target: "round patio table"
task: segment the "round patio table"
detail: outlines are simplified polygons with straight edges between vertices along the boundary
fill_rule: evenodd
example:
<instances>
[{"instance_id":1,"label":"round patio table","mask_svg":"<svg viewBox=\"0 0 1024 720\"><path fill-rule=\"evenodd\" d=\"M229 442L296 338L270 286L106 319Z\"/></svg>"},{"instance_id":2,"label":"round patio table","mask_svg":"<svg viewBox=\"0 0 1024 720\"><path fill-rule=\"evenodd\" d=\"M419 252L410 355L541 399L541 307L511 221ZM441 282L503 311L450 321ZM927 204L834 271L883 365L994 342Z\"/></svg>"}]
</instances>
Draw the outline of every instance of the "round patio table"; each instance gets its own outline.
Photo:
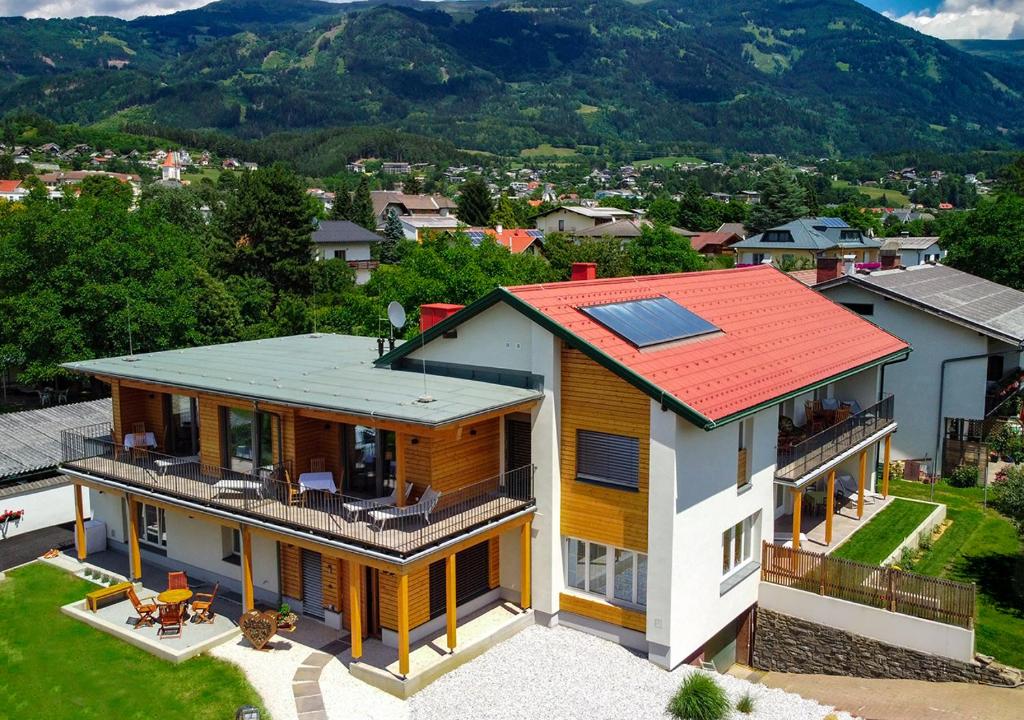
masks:
<instances>
[{"instance_id":1,"label":"round patio table","mask_svg":"<svg viewBox=\"0 0 1024 720\"><path fill-rule=\"evenodd\" d=\"M161 603L170 604L180 604L186 602L192 598L193 592L188 589L169 589L158 594L157 598Z\"/></svg>"}]
</instances>

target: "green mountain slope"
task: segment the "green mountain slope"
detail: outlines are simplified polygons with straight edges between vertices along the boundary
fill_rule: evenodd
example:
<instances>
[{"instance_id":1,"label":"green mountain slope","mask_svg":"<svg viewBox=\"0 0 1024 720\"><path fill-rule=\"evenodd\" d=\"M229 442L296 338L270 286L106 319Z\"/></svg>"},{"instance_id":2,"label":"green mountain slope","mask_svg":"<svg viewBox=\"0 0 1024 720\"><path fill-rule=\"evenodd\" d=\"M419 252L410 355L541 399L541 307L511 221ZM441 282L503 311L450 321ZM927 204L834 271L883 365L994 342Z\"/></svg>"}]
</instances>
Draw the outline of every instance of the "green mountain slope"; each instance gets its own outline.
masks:
<instances>
[{"instance_id":1,"label":"green mountain slope","mask_svg":"<svg viewBox=\"0 0 1024 720\"><path fill-rule=\"evenodd\" d=\"M197 10L128 22L102 18L42 21L0 20L0 107L38 111L61 121L95 122L115 117L189 128L214 128L253 138L280 131L377 124L446 139L461 147L511 153L546 141L554 145L686 143L745 150L808 153L888 151L909 148L953 149L1021 144L1024 139L1024 70L968 54L886 19L852 0L721 0L713 4L658 0L639 4L616 0L500 0L492 3L424 2L331 4L311 1L227 0Z\"/></svg>"},{"instance_id":2,"label":"green mountain slope","mask_svg":"<svg viewBox=\"0 0 1024 720\"><path fill-rule=\"evenodd\" d=\"M948 42L958 49L990 60L995 60L1024 66L1024 39L1002 40L971 40L949 40Z\"/></svg>"}]
</instances>

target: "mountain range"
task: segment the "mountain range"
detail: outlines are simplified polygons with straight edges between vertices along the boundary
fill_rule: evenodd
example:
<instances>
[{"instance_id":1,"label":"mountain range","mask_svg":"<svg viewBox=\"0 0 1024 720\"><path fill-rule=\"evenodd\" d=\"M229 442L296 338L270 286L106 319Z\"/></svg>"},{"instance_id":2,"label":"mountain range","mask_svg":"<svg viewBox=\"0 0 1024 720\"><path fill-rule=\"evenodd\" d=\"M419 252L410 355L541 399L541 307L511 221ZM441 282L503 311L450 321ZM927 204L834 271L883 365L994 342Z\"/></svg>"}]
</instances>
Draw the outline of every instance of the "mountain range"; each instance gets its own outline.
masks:
<instances>
[{"instance_id":1,"label":"mountain range","mask_svg":"<svg viewBox=\"0 0 1024 720\"><path fill-rule=\"evenodd\" d=\"M103 17L44 20L0 17L0 108L40 113L56 121L114 127L127 123L219 130L245 138L349 126L381 126L446 140L461 148L512 154L544 143L575 148L590 146L707 147L810 155L1024 146L1024 66L1012 49L950 44L899 25L852 0L717 0L713 2L594 0L503 0L448 2L400 0L338 4L305 0L223 0L195 10L128 21Z\"/></svg>"}]
</instances>

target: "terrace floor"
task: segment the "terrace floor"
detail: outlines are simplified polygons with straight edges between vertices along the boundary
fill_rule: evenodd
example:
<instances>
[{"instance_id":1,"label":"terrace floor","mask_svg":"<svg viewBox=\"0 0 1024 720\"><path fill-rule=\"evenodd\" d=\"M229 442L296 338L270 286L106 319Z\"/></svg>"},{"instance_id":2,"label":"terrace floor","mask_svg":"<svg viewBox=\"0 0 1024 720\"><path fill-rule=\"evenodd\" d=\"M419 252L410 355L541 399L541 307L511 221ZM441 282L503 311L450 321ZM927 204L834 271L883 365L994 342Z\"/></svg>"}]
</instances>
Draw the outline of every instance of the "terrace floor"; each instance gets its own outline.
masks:
<instances>
[{"instance_id":1,"label":"terrace floor","mask_svg":"<svg viewBox=\"0 0 1024 720\"><path fill-rule=\"evenodd\" d=\"M893 500L893 496L884 498L867 494L865 498L863 519L858 520L856 514L856 501L850 502L842 506L837 505L833 518L832 545L825 545L825 517L823 511L817 514L805 511L801 513L801 532L807 537L802 542L801 549L816 552L831 553L862 527ZM792 514L779 516L774 522L776 544L781 544L792 537Z\"/></svg>"},{"instance_id":2,"label":"terrace floor","mask_svg":"<svg viewBox=\"0 0 1024 720\"><path fill-rule=\"evenodd\" d=\"M64 463L67 468L76 468L98 477L106 477L145 488L153 492L222 508L244 515L254 515L268 521L296 527L328 537L397 554L410 553L415 550L467 532L529 506L529 502L513 499L496 493L475 498L471 503L460 502L455 508L446 510L439 507L431 513L429 523L420 518L403 519L400 523L391 521L379 531L361 515L360 519L350 520L341 512L343 500L340 495L312 491L305 493L300 505L286 503L272 497L263 498L228 489L214 489L215 477L200 479L177 474L172 466L164 475L146 462L129 462L98 456Z\"/></svg>"}]
</instances>

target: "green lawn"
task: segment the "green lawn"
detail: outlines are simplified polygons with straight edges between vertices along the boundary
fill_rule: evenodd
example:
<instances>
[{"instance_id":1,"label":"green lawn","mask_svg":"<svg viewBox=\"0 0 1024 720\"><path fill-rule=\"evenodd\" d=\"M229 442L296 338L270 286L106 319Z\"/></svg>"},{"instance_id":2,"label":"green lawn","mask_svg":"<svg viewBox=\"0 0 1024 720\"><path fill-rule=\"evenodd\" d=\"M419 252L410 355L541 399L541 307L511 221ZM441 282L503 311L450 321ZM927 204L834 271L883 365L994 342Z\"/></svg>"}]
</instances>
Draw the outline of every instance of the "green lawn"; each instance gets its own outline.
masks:
<instances>
[{"instance_id":1,"label":"green lawn","mask_svg":"<svg viewBox=\"0 0 1024 720\"><path fill-rule=\"evenodd\" d=\"M262 703L239 669L221 660L201 655L179 665L170 664L62 614L59 607L82 597L97 586L39 562L11 572L0 584L0 698L0 720L31 718L55 720L148 720L165 717L216 720L232 718L240 705L251 704L262 708Z\"/></svg>"},{"instance_id":2,"label":"green lawn","mask_svg":"<svg viewBox=\"0 0 1024 720\"><path fill-rule=\"evenodd\" d=\"M546 142L533 148L522 149L519 154L523 157L537 158L540 157L568 157L576 155L576 150L572 148L552 146Z\"/></svg>"},{"instance_id":3,"label":"green lawn","mask_svg":"<svg viewBox=\"0 0 1024 720\"><path fill-rule=\"evenodd\" d=\"M922 523L936 507L899 498L894 500L833 553L835 557L872 564L880 564Z\"/></svg>"},{"instance_id":4,"label":"green lawn","mask_svg":"<svg viewBox=\"0 0 1024 720\"><path fill-rule=\"evenodd\" d=\"M873 200L878 200L884 195L888 198L888 207L894 207L898 208L910 205L910 198L905 194L895 190L890 190L878 187L853 186L855 190L867 196ZM840 188L847 187L851 187L851 182L840 180L833 183L833 187Z\"/></svg>"},{"instance_id":5,"label":"green lawn","mask_svg":"<svg viewBox=\"0 0 1024 720\"><path fill-rule=\"evenodd\" d=\"M672 167L678 163L700 164L704 161L694 156L663 156L634 161L634 165L639 167L646 166L651 166Z\"/></svg>"},{"instance_id":6,"label":"green lawn","mask_svg":"<svg viewBox=\"0 0 1024 720\"><path fill-rule=\"evenodd\" d=\"M1011 666L1024 667L1024 549L1014 528L1007 519L990 508L983 509L983 488L954 488L943 483L936 486L934 500L947 505L947 518L951 523L929 551L924 552L914 565L915 572L978 584L978 615L976 627L976 650ZM929 500L929 486L921 484L895 480L890 486L893 494Z\"/></svg>"}]
</instances>

